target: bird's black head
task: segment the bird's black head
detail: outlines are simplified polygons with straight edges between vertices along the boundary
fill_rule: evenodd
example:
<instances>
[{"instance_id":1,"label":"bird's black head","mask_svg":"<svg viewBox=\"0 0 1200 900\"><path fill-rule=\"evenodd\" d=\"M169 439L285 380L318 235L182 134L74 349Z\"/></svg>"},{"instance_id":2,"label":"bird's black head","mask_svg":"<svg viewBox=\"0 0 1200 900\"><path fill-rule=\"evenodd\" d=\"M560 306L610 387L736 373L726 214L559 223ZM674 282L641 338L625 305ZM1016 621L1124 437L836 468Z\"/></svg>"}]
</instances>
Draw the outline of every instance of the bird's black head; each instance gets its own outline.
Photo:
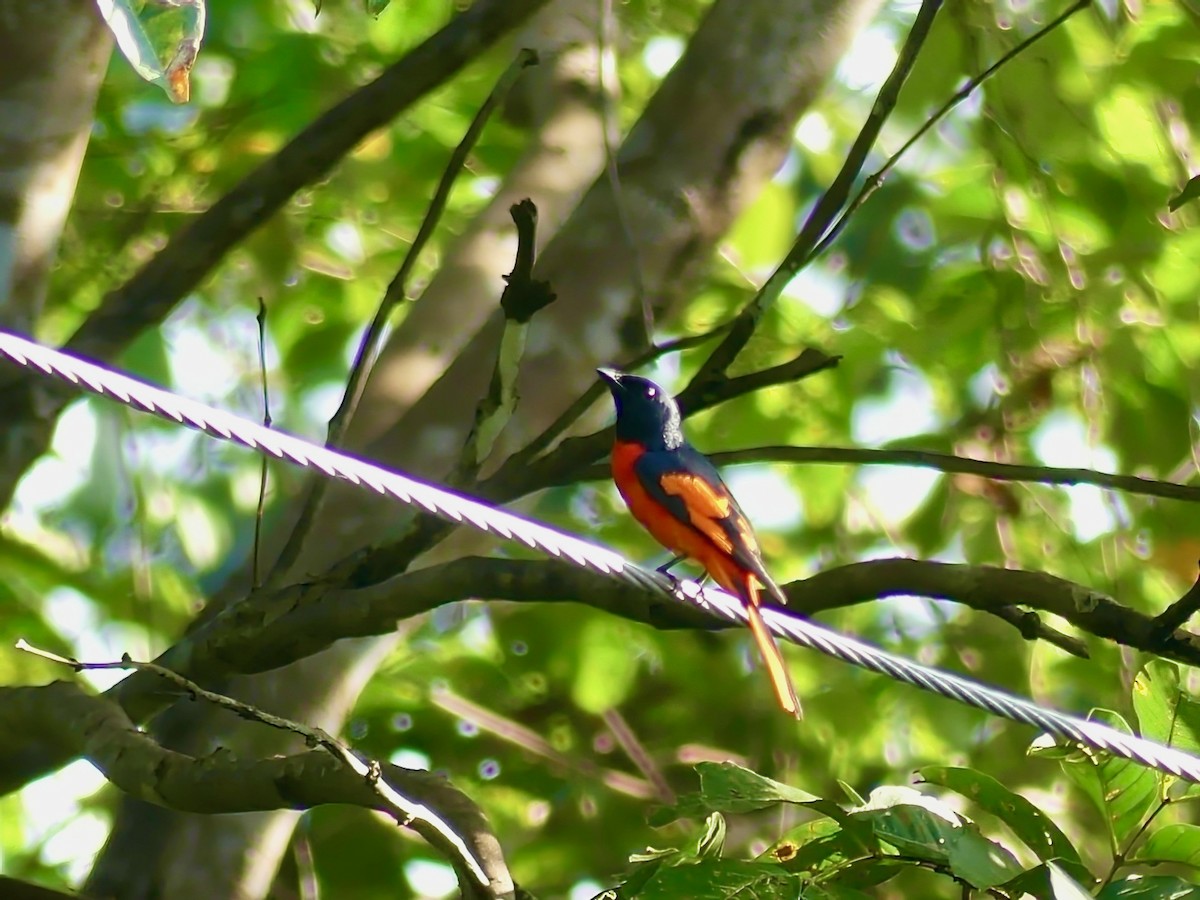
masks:
<instances>
[{"instance_id":1,"label":"bird's black head","mask_svg":"<svg viewBox=\"0 0 1200 900\"><path fill-rule=\"evenodd\" d=\"M598 373L606 383L613 397L617 413L616 432L619 440L636 442L652 450L675 449L684 443L679 408L668 392L649 379L609 369L599 369Z\"/></svg>"}]
</instances>

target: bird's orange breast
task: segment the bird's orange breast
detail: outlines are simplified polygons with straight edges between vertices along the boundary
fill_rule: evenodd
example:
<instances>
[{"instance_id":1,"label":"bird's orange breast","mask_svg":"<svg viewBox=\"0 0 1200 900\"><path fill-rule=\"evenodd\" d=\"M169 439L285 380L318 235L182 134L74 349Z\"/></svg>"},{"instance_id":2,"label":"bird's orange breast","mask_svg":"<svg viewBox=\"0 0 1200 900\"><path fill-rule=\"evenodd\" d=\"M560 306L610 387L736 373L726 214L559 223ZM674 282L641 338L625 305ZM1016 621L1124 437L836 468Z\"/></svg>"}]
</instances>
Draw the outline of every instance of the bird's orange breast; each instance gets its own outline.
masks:
<instances>
[{"instance_id":1,"label":"bird's orange breast","mask_svg":"<svg viewBox=\"0 0 1200 900\"><path fill-rule=\"evenodd\" d=\"M616 441L612 454L612 470L614 482L635 519L661 544L675 553L690 558L702 565L717 584L744 600L751 600L747 573L707 536L693 525L678 518L647 491L633 467L646 450L636 443Z\"/></svg>"}]
</instances>

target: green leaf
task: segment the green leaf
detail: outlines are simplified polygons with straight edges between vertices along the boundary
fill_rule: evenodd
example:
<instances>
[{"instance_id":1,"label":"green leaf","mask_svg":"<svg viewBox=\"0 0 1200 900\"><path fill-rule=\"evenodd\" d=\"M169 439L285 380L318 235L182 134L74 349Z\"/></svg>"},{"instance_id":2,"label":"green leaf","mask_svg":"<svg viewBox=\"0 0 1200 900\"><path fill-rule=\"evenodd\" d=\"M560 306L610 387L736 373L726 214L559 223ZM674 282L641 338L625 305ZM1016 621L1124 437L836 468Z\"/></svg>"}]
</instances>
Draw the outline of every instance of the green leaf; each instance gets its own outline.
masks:
<instances>
[{"instance_id":1,"label":"green leaf","mask_svg":"<svg viewBox=\"0 0 1200 900\"><path fill-rule=\"evenodd\" d=\"M945 787L968 798L981 808L1003 821L1024 844L1042 860L1060 858L1078 862L1080 857L1077 850L1053 821L1030 801L1012 791L990 776L973 769L958 767L928 766L917 771L925 781Z\"/></svg>"},{"instance_id":2,"label":"green leaf","mask_svg":"<svg viewBox=\"0 0 1200 900\"><path fill-rule=\"evenodd\" d=\"M724 812L746 812L764 808L779 803L809 803L821 799L812 794L764 776L731 762L714 763L704 762L695 766L701 782L700 794L711 804L713 809Z\"/></svg>"},{"instance_id":3,"label":"green leaf","mask_svg":"<svg viewBox=\"0 0 1200 900\"><path fill-rule=\"evenodd\" d=\"M1112 846L1122 846L1136 829L1159 795L1163 777L1160 773L1132 761L1113 757L1101 752L1079 748L1064 754L1061 747L1031 751L1059 759L1064 771L1084 792L1104 817ZM1126 734L1133 734L1128 724L1118 713L1107 710L1097 710L1092 717Z\"/></svg>"},{"instance_id":4,"label":"green leaf","mask_svg":"<svg viewBox=\"0 0 1200 900\"><path fill-rule=\"evenodd\" d=\"M1200 752L1200 703L1180 689L1178 667L1173 663L1156 659L1148 662L1135 679L1132 690L1132 701L1143 736L1190 753Z\"/></svg>"},{"instance_id":5,"label":"green leaf","mask_svg":"<svg viewBox=\"0 0 1200 900\"><path fill-rule=\"evenodd\" d=\"M826 822L822 823L827 833L817 837L803 837L794 832L789 832L791 855L785 857L780 851L781 847L788 846L787 840L781 842L765 855L770 856L789 871L816 874L845 866L862 857L861 844L849 833ZM829 828L835 829L830 833Z\"/></svg>"},{"instance_id":6,"label":"green leaf","mask_svg":"<svg viewBox=\"0 0 1200 900\"><path fill-rule=\"evenodd\" d=\"M862 797L852 785L843 780L839 779L838 784L848 799L850 803L860 806L866 805L866 799Z\"/></svg>"},{"instance_id":7,"label":"green leaf","mask_svg":"<svg viewBox=\"0 0 1200 900\"><path fill-rule=\"evenodd\" d=\"M872 793L872 808L854 812L854 818L871 822L878 837L895 848L902 854L949 865L956 875L979 888L993 887L1015 878L1022 871L1014 856L1004 847L983 837L975 825L959 816L945 805L908 788L889 787L879 789ZM904 802L905 797L917 799L917 803Z\"/></svg>"},{"instance_id":8,"label":"green leaf","mask_svg":"<svg viewBox=\"0 0 1200 900\"><path fill-rule=\"evenodd\" d=\"M140 77L162 88L173 102L182 103L189 99L188 75L204 34L206 17L205 0L183 2L164 10L152 9L141 17L131 0L97 0L101 15L113 34L118 47Z\"/></svg>"},{"instance_id":9,"label":"green leaf","mask_svg":"<svg viewBox=\"0 0 1200 900\"><path fill-rule=\"evenodd\" d=\"M871 896L853 887L836 883L824 884L814 884L809 885L804 889L803 900L872 900Z\"/></svg>"},{"instance_id":10,"label":"green leaf","mask_svg":"<svg viewBox=\"0 0 1200 900\"><path fill-rule=\"evenodd\" d=\"M698 837L695 847L695 855L699 858L720 858L724 847L726 832L726 821L720 813L714 812L707 817L704 829Z\"/></svg>"},{"instance_id":11,"label":"green leaf","mask_svg":"<svg viewBox=\"0 0 1200 900\"><path fill-rule=\"evenodd\" d=\"M622 891L621 896L636 896L637 900L679 900L684 897L695 900L794 900L799 896L802 884L800 877L787 872L775 865L731 860L705 860L695 864L661 869L634 895Z\"/></svg>"},{"instance_id":12,"label":"green leaf","mask_svg":"<svg viewBox=\"0 0 1200 900\"><path fill-rule=\"evenodd\" d=\"M1000 887L1008 896L1021 897L1028 894L1034 897L1051 897L1053 889L1051 884L1050 863L1044 863L1025 871ZM1056 867L1081 883L1090 883L1095 884L1096 880L1088 869L1081 863L1066 862L1062 864L1054 863Z\"/></svg>"},{"instance_id":13,"label":"green leaf","mask_svg":"<svg viewBox=\"0 0 1200 900\"><path fill-rule=\"evenodd\" d=\"M1196 886L1194 882L1186 881L1176 876L1163 876L1159 875L1143 876L1136 875L1112 882L1096 895L1096 900L1193 900L1196 895Z\"/></svg>"},{"instance_id":14,"label":"green leaf","mask_svg":"<svg viewBox=\"0 0 1200 900\"><path fill-rule=\"evenodd\" d=\"M1134 858L1150 862L1174 862L1200 869L1200 826L1180 823L1167 825L1154 831L1148 838L1135 852Z\"/></svg>"},{"instance_id":15,"label":"green leaf","mask_svg":"<svg viewBox=\"0 0 1200 900\"><path fill-rule=\"evenodd\" d=\"M763 776L730 762L719 763L703 762L695 766L701 785L699 792L682 796L673 807L663 807L652 812L646 819L652 826L659 827L680 818L706 816L713 811L736 814L750 812L782 803L807 804L821 799L809 793Z\"/></svg>"}]
</instances>

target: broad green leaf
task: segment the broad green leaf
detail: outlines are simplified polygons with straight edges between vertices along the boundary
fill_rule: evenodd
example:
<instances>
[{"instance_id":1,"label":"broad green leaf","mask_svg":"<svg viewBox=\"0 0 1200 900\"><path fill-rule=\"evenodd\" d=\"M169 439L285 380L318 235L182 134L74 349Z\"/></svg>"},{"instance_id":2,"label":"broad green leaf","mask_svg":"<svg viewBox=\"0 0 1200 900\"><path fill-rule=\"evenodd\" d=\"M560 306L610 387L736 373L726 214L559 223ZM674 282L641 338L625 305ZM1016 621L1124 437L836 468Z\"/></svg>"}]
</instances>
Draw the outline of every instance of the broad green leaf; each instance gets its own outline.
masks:
<instances>
[{"instance_id":1,"label":"broad green leaf","mask_svg":"<svg viewBox=\"0 0 1200 900\"><path fill-rule=\"evenodd\" d=\"M1132 691L1132 700L1142 735L1150 739L1194 754L1200 751L1200 703L1180 689L1178 666L1165 660L1156 659L1148 662L1135 679Z\"/></svg>"},{"instance_id":2,"label":"broad green leaf","mask_svg":"<svg viewBox=\"0 0 1200 900\"><path fill-rule=\"evenodd\" d=\"M946 787L966 797L982 809L994 815L1006 824L1027 847L1043 860L1059 858L1079 862L1079 853L1052 819L1025 798L1009 789L990 776L976 770L960 767L928 766L917 771L925 781Z\"/></svg>"},{"instance_id":3,"label":"broad green leaf","mask_svg":"<svg viewBox=\"0 0 1200 900\"><path fill-rule=\"evenodd\" d=\"M802 882L799 877L770 864L725 860L705 860L694 864L660 869L636 894L637 900L679 900L686 897L692 900L793 900L799 895Z\"/></svg>"},{"instance_id":4,"label":"broad green leaf","mask_svg":"<svg viewBox=\"0 0 1200 900\"><path fill-rule=\"evenodd\" d=\"M1176 876L1156 875L1143 876L1134 875L1123 879L1116 880L1105 886L1096 896L1096 900L1195 900L1197 889L1196 884Z\"/></svg>"},{"instance_id":5,"label":"broad green leaf","mask_svg":"<svg viewBox=\"0 0 1200 900\"><path fill-rule=\"evenodd\" d=\"M1170 862L1184 864L1200 870L1200 826L1184 823L1176 823L1167 825L1152 831L1147 839L1135 850L1134 858L1148 862Z\"/></svg>"},{"instance_id":6,"label":"broad green leaf","mask_svg":"<svg viewBox=\"0 0 1200 900\"><path fill-rule=\"evenodd\" d=\"M674 806L657 809L646 818L650 825L659 827L679 818L705 816L711 812L744 813L766 808L779 803L802 804L820 800L813 795L756 773L730 762L697 764L695 768L700 778L700 791L682 796Z\"/></svg>"},{"instance_id":7,"label":"broad green leaf","mask_svg":"<svg viewBox=\"0 0 1200 900\"><path fill-rule=\"evenodd\" d=\"M1062 747L1055 746L1047 749L1039 748L1030 752L1059 759L1063 770L1084 792L1102 815L1107 825L1112 846L1122 846L1134 832L1158 797L1163 776L1148 767L1100 752L1080 749L1064 753ZM1126 734L1133 733L1121 715L1108 710L1098 710L1091 716Z\"/></svg>"},{"instance_id":8,"label":"broad green leaf","mask_svg":"<svg viewBox=\"0 0 1200 900\"><path fill-rule=\"evenodd\" d=\"M895 804L855 812L855 818L871 823L877 836L904 855L945 863L960 877L977 887L992 887L1010 880L1020 874L1021 868L1011 853L1001 846L984 838L976 827L939 804L929 802L929 798L923 798L923 805ZM892 788L890 801L902 793Z\"/></svg>"},{"instance_id":9,"label":"broad green leaf","mask_svg":"<svg viewBox=\"0 0 1200 900\"><path fill-rule=\"evenodd\" d=\"M780 803L808 803L821 799L814 795L757 773L731 762L717 763L699 763L695 768L700 777L701 785L700 793L720 811L733 812L749 811Z\"/></svg>"}]
</instances>

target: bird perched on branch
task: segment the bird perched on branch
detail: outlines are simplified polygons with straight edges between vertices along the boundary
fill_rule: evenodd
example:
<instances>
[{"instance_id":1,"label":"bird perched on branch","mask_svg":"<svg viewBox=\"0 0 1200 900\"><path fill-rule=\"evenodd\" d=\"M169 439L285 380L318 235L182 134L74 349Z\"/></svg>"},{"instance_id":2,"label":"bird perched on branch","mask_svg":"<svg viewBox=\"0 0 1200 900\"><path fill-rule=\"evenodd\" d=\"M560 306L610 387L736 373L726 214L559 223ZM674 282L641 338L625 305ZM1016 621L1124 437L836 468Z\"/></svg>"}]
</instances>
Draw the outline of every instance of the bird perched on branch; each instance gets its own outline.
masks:
<instances>
[{"instance_id":1,"label":"bird perched on branch","mask_svg":"<svg viewBox=\"0 0 1200 900\"><path fill-rule=\"evenodd\" d=\"M761 590L765 590L778 602L786 605L786 596L767 573L757 540L750 523L711 462L684 439L679 407L664 389L648 379L610 369L597 370L614 398L616 410L616 437L612 453L612 471L615 484L634 517L663 545L679 556L696 560L717 584L743 601L752 633L769 674L781 708L795 716L801 716L800 706L780 651L759 610Z\"/></svg>"}]
</instances>

